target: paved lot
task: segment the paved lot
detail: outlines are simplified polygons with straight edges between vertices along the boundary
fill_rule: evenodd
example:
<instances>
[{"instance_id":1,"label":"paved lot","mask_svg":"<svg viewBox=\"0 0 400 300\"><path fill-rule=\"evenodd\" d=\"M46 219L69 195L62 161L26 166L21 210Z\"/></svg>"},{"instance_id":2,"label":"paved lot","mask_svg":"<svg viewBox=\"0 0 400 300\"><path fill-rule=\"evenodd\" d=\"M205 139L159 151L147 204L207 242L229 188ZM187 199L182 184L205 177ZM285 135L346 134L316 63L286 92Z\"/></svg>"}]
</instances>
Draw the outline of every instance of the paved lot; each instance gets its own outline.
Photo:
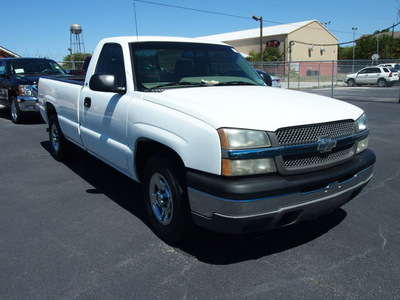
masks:
<instances>
[{"instance_id":1,"label":"paved lot","mask_svg":"<svg viewBox=\"0 0 400 300\"><path fill-rule=\"evenodd\" d=\"M334 87L333 93L333 97L337 99L348 101L357 101L372 102L399 103L400 91L399 85L394 85L396 86L382 88L375 86L349 87L346 86L342 87ZM307 88L302 90L304 91L314 93L330 97L332 96L332 90L330 86L325 88Z\"/></svg>"},{"instance_id":2,"label":"paved lot","mask_svg":"<svg viewBox=\"0 0 400 300\"><path fill-rule=\"evenodd\" d=\"M251 236L233 236L216 234L200 230L192 240L180 248L174 248L159 240L148 228L143 220L139 186L112 169L77 149L73 159L65 165L50 158L46 126L37 119L32 119L27 125L14 125L4 110L0 110L0 180L1 184L0 203L0 299L330 299L400 299L400 218L399 192L400 104L393 102L355 101L368 113L371 130L370 147L378 154L374 179L357 198L324 218L294 227Z\"/></svg>"}]
</instances>

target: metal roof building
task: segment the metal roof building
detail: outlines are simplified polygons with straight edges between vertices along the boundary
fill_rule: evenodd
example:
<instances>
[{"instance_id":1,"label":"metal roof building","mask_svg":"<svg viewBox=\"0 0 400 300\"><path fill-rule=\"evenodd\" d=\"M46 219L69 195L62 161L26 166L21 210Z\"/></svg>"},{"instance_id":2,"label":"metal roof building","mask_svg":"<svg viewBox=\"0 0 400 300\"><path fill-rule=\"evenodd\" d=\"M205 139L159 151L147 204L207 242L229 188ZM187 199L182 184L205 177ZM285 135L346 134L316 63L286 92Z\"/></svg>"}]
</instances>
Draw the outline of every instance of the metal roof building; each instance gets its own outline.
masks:
<instances>
[{"instance_id":1,"label":"metal roof building","mask_svg":"<svg viewBox=\"0 0 400 300\"><path fill-rule=\"evenodd\" d=\"M324 26L317 20L308 21L265 27L263 27L263 50L267 45L279 47L280 51L284 53L284 61L290 61L290 45L292 49L291 58L292 61L328 61L337 60L338 52L338 38L335 36ZM253 50L258 54L260 47L260 28L253 29L201 37L202 39L206 39L224 42L233 46L240 52L246 54Z\"/></svg>"},{"instance_id":2,"label":"metal roof building","mask_svg":"<svg viewBox=\"0 0 400 300\"><path fill-rule=\"evenodd\" d=\"M5 48L0 46L0 58L13 57L21 57L18 54L14 53L11 51Z\"/></svg>"}]
</instances>

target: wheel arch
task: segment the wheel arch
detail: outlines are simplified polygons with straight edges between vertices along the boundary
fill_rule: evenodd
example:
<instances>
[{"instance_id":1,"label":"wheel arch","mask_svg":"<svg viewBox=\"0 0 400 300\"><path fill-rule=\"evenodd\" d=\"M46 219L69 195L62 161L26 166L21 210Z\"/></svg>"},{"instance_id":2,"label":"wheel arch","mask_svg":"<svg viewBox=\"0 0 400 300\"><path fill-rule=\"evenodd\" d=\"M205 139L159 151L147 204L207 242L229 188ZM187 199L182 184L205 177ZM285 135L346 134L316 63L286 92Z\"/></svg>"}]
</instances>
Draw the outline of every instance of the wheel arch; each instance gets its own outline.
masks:
<instances>
[{"instance_id":1,"label":"wheel arch","mask_svg":"<svg viewBox=\"0 0 400 300\"><path fill-rule=\"evenodd\" d=\"M11 101L12 97L15 97L15 99L18 95L18 91L14 89L11 89L8 95L8 103L10 107L11 105Z\"/></svg>"},{"instance_id":2,"label":"wheel arch","mask_svg":"<svg viewBox=\"0 0 400 300\"><path fill-rule=\"evenodd\" d=\"M46 102L45 109L45 115L47 119L47 121L50 120L51 115L53 114L57 114L57 113L56 109L54 105L48 102Z\"/></svg>"},{"instance_id":3,"label":"wheel arch","mask_svg":"<svg viewBox=\"0 0 400 300\"><path fill-rule=\"evenodd\" d=\"M179 154L171 148L163 144L153 140L147 139L139 139L136 145L136 149L134 159L135 161L136 173L139 180L141 182L143 181L144 171L146 163L151 156L158 154L165 157L174 162L181 170L185 170L185 166L183 161Z\"/></svg>"}]
</instances>

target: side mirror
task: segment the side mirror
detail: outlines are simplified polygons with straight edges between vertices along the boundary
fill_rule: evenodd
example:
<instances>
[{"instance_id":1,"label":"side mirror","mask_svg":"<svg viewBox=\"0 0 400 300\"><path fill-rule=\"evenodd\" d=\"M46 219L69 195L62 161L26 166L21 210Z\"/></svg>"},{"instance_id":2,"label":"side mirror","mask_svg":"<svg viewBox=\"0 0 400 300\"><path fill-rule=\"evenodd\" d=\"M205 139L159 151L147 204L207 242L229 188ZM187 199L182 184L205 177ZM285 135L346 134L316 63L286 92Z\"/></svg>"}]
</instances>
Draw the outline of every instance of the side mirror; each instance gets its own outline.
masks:
<instances>
[{"instance_id":1,"label":"side mirror","mask_svg":"<svg viewBox=\"0 0 400 300\"><path fill-rule=\"evenodd\" d=\"M267 73L259 73L260 76L263 80L268 86L272 86L272 80L271 76Z\"/></svg>"},{"instance_id":2,"label":"side mirror","mask_svg":"<svg viewBox=\"0 0 400 300\"><path fill-rule=\"evenodd\" d=\"M122 86L118 86L116 80L116 76L112 74L93 74L91 78L90 77L89 85L90 89L96 91L109 92L121 94L125 94L126 92L126 88Z\"/></svg>"},{"instance_id":3,"label":"side mirror","mask_svg":"<svg viewBox=\"0 0 400 300\"><path fill-rule=\"evenodd\" d=\"M0 73L0 77L9 78L9 77L4 70L1 70Z\"/></svg>"}]
</instances>

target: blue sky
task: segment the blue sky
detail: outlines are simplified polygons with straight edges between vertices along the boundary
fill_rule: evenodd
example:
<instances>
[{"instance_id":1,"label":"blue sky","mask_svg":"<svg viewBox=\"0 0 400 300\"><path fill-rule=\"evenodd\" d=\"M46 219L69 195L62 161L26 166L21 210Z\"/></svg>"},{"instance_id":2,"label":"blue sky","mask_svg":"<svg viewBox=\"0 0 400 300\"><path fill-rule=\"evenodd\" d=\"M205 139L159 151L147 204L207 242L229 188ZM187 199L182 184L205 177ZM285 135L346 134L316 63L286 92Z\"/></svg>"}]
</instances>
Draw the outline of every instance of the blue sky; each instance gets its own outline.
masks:
<instances>
[{"instance_id":1,"label":"blue sky","mask_svg":"<svg viewBox=\"0 0 400 300\"><path fill-rule=\"evenodd\" d=\"M129 0L87 0L75 1L41 0L36 1L26 0L13 1L1 0L2 10L1 26L0 45L22 56L49 57L60 61L68 52L70 45L70 24L77 23L82 26L86 52L93 52L98 41L104 37L127 35L136 35L135 8L138 31L139 35L151 35L197 37L255 28L260 24L252 19L253 15L263 16L265 26L270 26L316 19L322 23L331 22L327 27L342 42L352 41L353 36L352 27L357 27L356 37L389 27L399 22L398 11L400 4L398 0L333 0L329 1L319 0L287 0L283 1L257 0L147 0L153 2L175 6L193 8L190 10ZM227 15L207 13L202 11L222 13ZM395 30L400 32L400 25Z\"/></svg>"}]
</instances>

